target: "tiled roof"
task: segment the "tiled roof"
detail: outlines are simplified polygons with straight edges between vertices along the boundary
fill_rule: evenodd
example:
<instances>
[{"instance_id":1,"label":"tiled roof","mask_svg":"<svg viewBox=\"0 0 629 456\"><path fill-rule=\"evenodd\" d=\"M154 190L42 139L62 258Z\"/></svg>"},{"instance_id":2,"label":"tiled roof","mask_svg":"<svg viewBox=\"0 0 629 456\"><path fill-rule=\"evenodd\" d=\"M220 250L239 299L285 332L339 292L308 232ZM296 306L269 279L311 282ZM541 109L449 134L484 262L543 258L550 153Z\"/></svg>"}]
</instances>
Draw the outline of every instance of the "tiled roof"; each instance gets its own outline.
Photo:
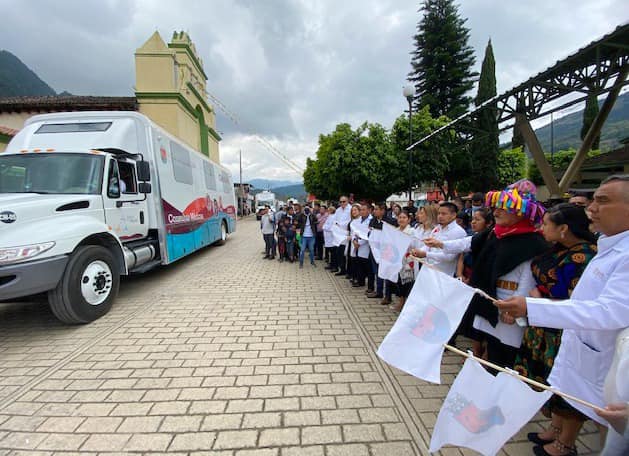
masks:
<instances>
[{"instance_id":1,"label":"tiled roof","mask_svg":"<svg viewBox=\"0 0 629 456\"><path fill-rule=\"evenodd\" d=\"M582 170L593 169L606 166L626 164L629 163L629 145L626 145L612 151L587 159L583 164L581 168Z\"/></svg>"},{"instance_id":2,"label":"tiled roof","mask_svg":"<svg viewBox=\"0 0 629 456\"><path fill-rule=\"evenodd\" d=\"M8 127L0 125L0 134L13 137L14 136L17 134L18 130Z\"/></svg>"},{"instance_id":3,"label":"tiled roof","mask_svg":"<svg viewBox=\"0 0 629 456\"><path fill-rule=\"evenodd\" d=\"M84 111L107 110L130 111L138 111L138 105L136 97L116 97L94 96L30 96L28 97L14 97L0 98L0 112L36 112L67 111Z\"/></svg>"}]
</instances>

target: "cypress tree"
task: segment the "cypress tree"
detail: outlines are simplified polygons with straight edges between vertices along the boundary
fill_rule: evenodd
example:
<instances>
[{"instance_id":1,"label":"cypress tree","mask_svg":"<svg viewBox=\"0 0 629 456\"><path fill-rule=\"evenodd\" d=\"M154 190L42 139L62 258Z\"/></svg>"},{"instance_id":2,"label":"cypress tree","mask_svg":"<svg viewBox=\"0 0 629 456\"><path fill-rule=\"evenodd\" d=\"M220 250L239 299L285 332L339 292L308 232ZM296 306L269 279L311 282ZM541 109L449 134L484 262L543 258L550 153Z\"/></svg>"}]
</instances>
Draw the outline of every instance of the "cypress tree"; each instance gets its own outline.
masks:
<instances>
[{"instance_id":1,"label":"cypress tree","mask_svg":"<svg viewBox=\"0 0 629 456\"><path fill-rule=\"evenodd\" d=\"M474 189L478 191L486 191L496 186L498 180L496 167L498 159L499 145L498 127L496 106L493 102L479 111L475 124L475 136L470 148L474 183ZM481 70L477 94L474 101L476 107L497 95L495 69L495 62L491 40L488 41Z\"/></svg>"},{"instance_id":2,"label":"cypress tree","mask_svg":"<svg viewBox=\"0 0 629 456\"><path fill-rule=\"evenodd\" d=\"M473 87L474 79L478 74L471 70L475 62L473 50L468 44L469 30L465 26L466 19L462 19L459 15L457 7L452 0L424 0L420 10L423 15L417 27L417 33L414 37L414 49L411 61L412 69L408 79L415 85L417 96L416 109L428 105L433 118L445 115L453 119L466 112L471 101L470 97L466 95Z\"/></svg>"},{"instance_id":3,"label":"cypress tree","mask_svg":"<svg viewBox=\"0 0 629 456\"><path fill-rule=\"evenodd\" d=\"M598 114L599 108L596 91L591 86L586 99L585 108L583 114L583 121L582 128L580 134L581 140L584 140L587 133L594 120ZM600 133L594 140L591 149L595 150L599 149L600 139Z\"/></svg>"}]
</instances>

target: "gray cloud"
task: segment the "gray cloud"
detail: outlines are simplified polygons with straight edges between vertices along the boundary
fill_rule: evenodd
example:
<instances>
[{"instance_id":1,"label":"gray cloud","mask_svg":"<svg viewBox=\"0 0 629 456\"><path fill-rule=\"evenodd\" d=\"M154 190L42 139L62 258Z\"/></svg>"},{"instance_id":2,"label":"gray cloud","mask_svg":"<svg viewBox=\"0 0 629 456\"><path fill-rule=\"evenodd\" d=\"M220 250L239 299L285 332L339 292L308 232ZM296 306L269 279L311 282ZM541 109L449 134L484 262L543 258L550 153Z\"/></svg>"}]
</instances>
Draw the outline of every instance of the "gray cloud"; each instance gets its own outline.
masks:
<instances>
[{"instance_id":1,"label":"gray cloud","mask_svg":"<svg viewBox=\"0 0 629 456\"><path fill-rule=\"evenodd\" d=\"M344 2L296 0L236 0L170 2L165 0L32 0L28 1L0 0L4 18L0 39L3 47L17 55L55 89L80 94L107 95L132 95L134 82L133 52L157 29L167 41L173 30L188 30L205 64L209 90L237 115L242 125L236 126L220 113L216 123L224 138L221 147L222 160L236 172L239 148L244 150L245 178L266 176L294 179L295 175L251 137L252 132L258 133L300 164L316 153L318 134L330 132L338 122L349 122L354 126L366 120L390 126L407 104L400 93L410 66L410 52L418 18L418 3L401 0L349 0ZM488 38L493 39L499 92L510 88L629 19L629 8L623 0L601 0L594 2L532 0L526 2L483 0L464 0L459 9L471 30L470 43L476 51L479 68Z\"/></svg>"}]
</instances>

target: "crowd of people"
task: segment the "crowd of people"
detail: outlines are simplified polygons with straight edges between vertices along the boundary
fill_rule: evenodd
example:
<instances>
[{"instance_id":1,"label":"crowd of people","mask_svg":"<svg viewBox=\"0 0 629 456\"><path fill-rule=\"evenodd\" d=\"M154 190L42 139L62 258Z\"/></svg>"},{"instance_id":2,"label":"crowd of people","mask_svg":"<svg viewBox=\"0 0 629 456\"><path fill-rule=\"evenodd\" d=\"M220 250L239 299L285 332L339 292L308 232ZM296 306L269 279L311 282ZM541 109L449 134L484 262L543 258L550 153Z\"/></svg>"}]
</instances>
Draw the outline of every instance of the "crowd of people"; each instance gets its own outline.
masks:
<instances>
[{"instance_id":1,"label":"crowd of people","mask_svg":"<svg viewBox=\"0 0 629 456\"><path fill-rule=\"evenodd\" d=\"M551 419L550 427L542 432L528 434L537 455L575 455L578 432L588 418L610 425L604 455L629 454L629 436L627 432L627 412L629 401L629 234L629 175L607 178L596 191L592 200L585 194L576 194L568 201L547 207L536 200L536 187L529 181L521 180L502 190L474 194L469 200L437 201L417 208L412 201L406 206L364 203L351 204L348 197L340 196L338 204L291 205L274 213L267 207L261 221L265 244L265 258L298 263L303 268L306 249L313 268L317 260L327 262L326 269L338 276L347 278L352 287L366 287L365 294L398 312L402 310L420 268L427 264L498 299L496 303L479 294L474 296L451 343L461 334L472 340L474 354L497 365L514 369L522 375L601 406L597 411L554 395L541 411ZM385 222L413 238L403 259L397 282L378 278L378 265L367 240L358 234L382 229ZM340 240L334 234L334 225L343 227L349 235Z\"/></svg>"}]
</instances>

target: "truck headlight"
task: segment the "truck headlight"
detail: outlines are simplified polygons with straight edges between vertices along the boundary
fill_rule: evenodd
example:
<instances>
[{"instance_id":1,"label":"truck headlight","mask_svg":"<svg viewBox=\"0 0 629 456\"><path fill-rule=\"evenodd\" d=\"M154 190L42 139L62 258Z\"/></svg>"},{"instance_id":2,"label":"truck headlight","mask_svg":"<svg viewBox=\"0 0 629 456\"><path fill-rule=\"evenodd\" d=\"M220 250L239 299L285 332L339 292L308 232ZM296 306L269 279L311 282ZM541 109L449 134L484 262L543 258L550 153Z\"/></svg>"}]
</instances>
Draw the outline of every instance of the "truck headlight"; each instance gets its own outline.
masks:
<instances>
[{"instance_id":1,"label":"truck headlight","mask_svg":"<svg viewBox=\"0 0 629 456\"><path fill-rule=\"evenodd\" d=\"M19 262L30 259L52 248L56 243L52 241L50 242L21 246L4 248L0 248L0 265Z\"/></svg>"}]
</instances>

